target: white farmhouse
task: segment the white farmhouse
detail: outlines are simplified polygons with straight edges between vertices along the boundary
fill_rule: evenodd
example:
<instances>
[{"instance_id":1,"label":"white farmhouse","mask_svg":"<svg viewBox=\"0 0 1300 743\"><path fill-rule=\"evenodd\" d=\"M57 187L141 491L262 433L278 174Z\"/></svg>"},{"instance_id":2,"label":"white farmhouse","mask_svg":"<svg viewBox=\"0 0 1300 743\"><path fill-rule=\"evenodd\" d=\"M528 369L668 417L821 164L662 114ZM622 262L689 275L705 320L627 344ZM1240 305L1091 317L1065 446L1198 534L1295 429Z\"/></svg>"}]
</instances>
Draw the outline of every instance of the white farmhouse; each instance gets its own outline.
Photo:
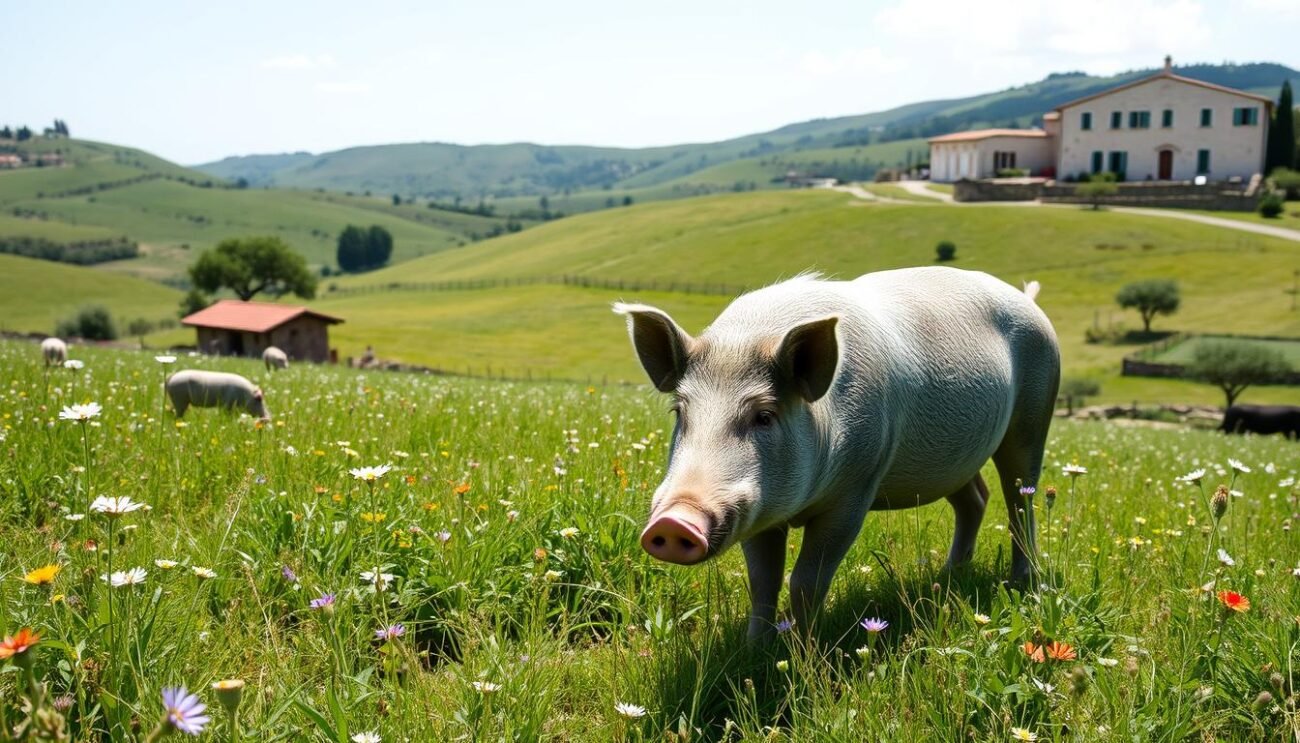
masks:
<instances>
[{"instance_id":1,"label":"white farmhouse","mask_svg":"<svg viewBox=\"0 0 1300 743\"><path fill-rule=\"evenodd\" d=\"M1160 73L1064 104L1044 115L1044 129L995 129L968 131L932 138L931 145L931 179L942 182L995 177L999 171L1012 168L1047 177L1076 176L1083 173L1114 172L1124 180L1185 181L1204 175L1208 180L1249 179L1263 170L1268 123L1273 103L1269 98L1173 74L1169 57Z\"/></svg>"}]
</instances>

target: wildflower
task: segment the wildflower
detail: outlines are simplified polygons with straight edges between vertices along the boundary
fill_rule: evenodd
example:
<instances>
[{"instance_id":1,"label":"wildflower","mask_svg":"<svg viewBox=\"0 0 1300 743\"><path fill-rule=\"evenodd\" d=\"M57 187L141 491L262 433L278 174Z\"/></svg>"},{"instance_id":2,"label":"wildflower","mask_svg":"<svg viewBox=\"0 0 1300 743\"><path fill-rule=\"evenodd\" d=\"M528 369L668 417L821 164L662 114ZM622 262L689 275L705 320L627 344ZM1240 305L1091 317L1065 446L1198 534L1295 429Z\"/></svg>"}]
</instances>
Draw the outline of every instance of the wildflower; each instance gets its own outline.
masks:
<instances>
[{"instance_id":1,"label":"wildflower","mask_svg":"<svg viewBox=\"0 0 1300 743\"><path fill-rule=\"evenodd\" d=\"M789 668L789 660L781 660L776 663L776 668L779 672L784 673L788 672Z\"/></svg>"},{"instance_id":2,"label":"wildflower","mask_svg":"<svg viewBox=\"0 0 1300 743\"><path fill-rule=\"evenodd\" d=\"M364 521L372 523L377 522L383 522L386 518L386 513L381 513L364 512L360 514L360 518Z\"/></svg>"},{"instance_id":3,"label":"wildflower","mask_svg":"<svg viewBox=\"0 0 1300 743\"><path fill-rule=\"evenodd\" d=\"M478 692L487 695L492 694L500 690L502 687L498 684L486 681L475 681L470 685Z\"/></svg>"},{"instance_id":4,"label":"wildflower","mask_svg":"<svg viewBox=\"0 0 1300 743\"><path fill-rule=\"evenodd\" d=\"M1035 687L1045 695L1050 695L1056 691L1056 687L1049 683L1036 679L1032 679L1032 682Z\"/></svg>"},{"instance_id":5,"label":"wildflower","mask_svg":"<svg viewBox=\"0 0 1300 743\"><path fill-rule=\"evenodd\" d=\"M351 475L356 479L368 482L373 482L381 478L392 469L392 465L383 465L379 466L355 468L349 470Z\"/></svg>"},{"instance_id":6,"label":"wildflower","mask_svg":"<svg viewBox=\"0 0 1300 743\"><path fill-rule=\"evenodd\" d=\"M621 702L617 702L614 706L615 711L620 715L628 719L638 719L642 717L646 714L646 709L642 706Z\"/></svg>"},{"instance_id":7,"label":"wildflower","mask_svg":"<svg viewBox=\"0 0 1300 743\"><path fill-rule=\"evenodd\" d=\"M779 633L786 633L792 629L794 622L790 619L781 619L776 625L776 631Z\"/></svg>"},{"instance_id":8,"label":"wildflower","mask_svg":"<svg viewBox=\"0 0 1300 743\"><path fill-rule=\"evenodd\" d=\"M1223 590L1218 592L1217 597L1220 602L1227 609L1239 613L1244 613L1249 611L1251 605L1249 599L1240 593L1228 590Z\"/></svg>"},{"instance_id":9,"label":"wildflower","mask_svg":"<svg viewBox=\"0 0 1300 743\"><path fill-rule=\"evenodd\" d=\"M386 627L375 630L375 636L377 640L393 640L404 635L406 630L403 624L397 623Z\"/></svg>"},{"instance_id":10,"label":"wildflower","mask_svg":"<svg viewBox=\"0 0 1300 743\"><path fill-rule=\"evenodd\" d=\"M1020 495L1026 497L1033 496L1036 492L1036 487L1032 486L1022 486L1019 490Z\"/></svg>"},{"instance_id":11,"label":"wildflower","mask_svg":"<svg viewBox=\"0 0 1300 743\"><path fill-rule=\"evenodd\" d=\"M183 686L175 688L164 688L162 692L164 706L166 710L165 723L171 728L195 736L201 735L211 718L205 714L206 705L201 702L196 695L190 693Z\"/></svg>"},{"instance_id":12,"label":"wildflower","mask_svg":"<svg viewBox=\"0 0 1300 743\"><path fill-rule=\"evenodd\" d=\"M575 527L567 527L559 530L559 535L564 538L569 539L578 536L579 530Z\"/></svg>"},{"instance_id":13,"label":"wildflower","mask_svg":"<svg viewBox=\"0 0 1300 743\"><path fill-rule=\"evenodd\" d=\"M1225 549L1219 548L1217 551L1217 557L1220 563L1231 568L1236 565L1235 561Z\"/></svg>"},{"instance_id":14,"label":"wildflower","mask_svg":"<svg viewBox=\"0 0 1300 743\"><path fill-rule=\"evenodd\" d=\"M29 628L22 628L15 635L5 637L0 644L0 660L5 660L22 656L32 647L40 643L40 635Z\"/></svg>"},{"instance_id":15,"label":"wildflower","mask_svg":"<svg viewBox=\"0 0 1300 743\"><path fill-rule=\"evenodd\" d=\"M1037 734L1027 729L1018 727L1011 727L1011 736L1013 741L1016 741L1032 743L1039 740Z\"/></svg>"},{"instance_id":16,"label":"wildflower","mask_svg":"<svg viewBox=\"0 0 1300 743\"><path fill-rule=\"evenodd\" d=\"M355 743L381 743L381 737L377 732L371 731L354 734L350 739Z\"/></svg>"},{"instance_id":17,"label":"wildflower","mask_svg":"<svg viewBox=\"0 0 1300 743\"><path fill-rule=\"evenodd\" d=\"M363 571L360 575L361 579L375 586L378 591L382 591L386 590L389 584L394 579L394 574L382 573L377 569L373 571Z\"/></svg>"},{"instance_id":18,"label":"wildflower","mask_svg":"<svg viewBox=\"0 0 1300 743\"><path fill-rule=\"evenodd\" d=\"M65 420L81 422L87 421L98 416L102 410L102 406L95 402L84 404L76 404L69 406L63 408L59 414L60 419Z\"/></svg>"},{"instance_id":19,"label":"wildflower","mask_svg":"<svg viewBox=\"0 0 1300 743\"><path fill-rule=\"evenodd\" d=\"M281 570L282 577L287 581L291 583L297 583L298 581L296 574L290 566L284 565Z\"/></svg>"},{"instance_id":20,"label":"wildflower","mask_svg":"<svg viewBox=\"0 0 1300 743\"><path fill-rule=\"evenodd\" d=\"M1078 657L1073 647L1066 643L1054 641L1046 645L1046 651L1048 658L1059 661L1074 660Z\"/></svg>"},{"instance_id":21,"label":"wildflower","mask_svg":"<svg viewBox=\"0 0 1300 743\"><path fill-rule=\"evenodd\" d=\"M860 626L869 633L876 634L884 631L889 625L888 621L878 618L865 618L860 622Z\"/></svg>"},{"instance_id":22,"label":"wildflower","mask_svg":"<svg viewBox=\"0 0 1300 743\"><path fill-rule=\"evenodd\" d=\"M28 583L34 585L47 585L52 583L63 567L58 564L49 564L42 567L32 570L25 575L24 580Z\"/></svg>"},{"instance_id":23,"label":"wildflower","mask_svg":"<svg viewBox=\"0 0 1300 743\"><path fill-rule=\"evenodd\" d=\"M519 510L511 510L506 513L506 518L508 523L514 523L518 519L519 515Z\"/></svg>"},{"instance_id":24,"label":"wildflower","mask_svg":"<svg viewBox=\"0 0 1300 743\"><path fill-rule=\"evenodd\" d=\"M81 513L71 513L64 516L64 519L71 522L77 522L85 519L85 514Z\"/></svg>"},{"instance_id":25,"label":"wildflower","mask_svg":"<svg viewBox=\"0 0 1300 743\"><path fill-rule=\"evenodd\" d=\"M1116 667L1120 662L1116 659L1101 657L1097 659L1098 665L1109 668Z\"/></svg>"},{"instance_id":26,"label":"wildflower","mask_svg":"<svg viewBox=\"0 0 1300 743\"><path fill-rule=\"evenodd\" d=\"M1211 498L1211 509L1213 517L1216 521L1222 518L1228 507L1230 494L1226 486L1219 484Z\"/></svg>"},{"instance_id":27,"label":"wildflower","mask_svg":"<svg viewBox=\"0 0 1300 743\"><path fill-rule=\"evenodd\" d=\"M119 587L136 585L144 583L147 576L146 571L141 567L137 567L124 571L116 571L111 574L105 574L101 575L101 580L105 581L115 588Z\"/></svg>"},{"instance_id":28,"label":"wildflower","mask_svg":"<svg viewBox=\"0 0 1300 743\"><path fill-rule=\"evenodd\" d=\"M175 568L178 564L176 561L164 559L155 559L154 562L155 566L164 570L169 570Z\"/></svg>"},{"instance_id":29,"label":"wildflower","mask_svg":"<svg viewBox=\"0 0 1300 743\"><path fill-rule=\"evenodd\" d=\"M1050 510L1054 505L1057 496L1057 489L1053 486L1049 486L1045 488L1044 495L1046 507Z\"/></svg>"},{"instance_id":30,"label":"wildflower","mask_svg":"<svg viewBox=\"0 0 1300 743\"><path fill-rule=\"evenodd\" d=\"M1203 468L1199 468L1180 477L1176 480L1187 483L1198 484L1205 476L1207 471Z\"/></svg>"},{"instance_id":31,"label":"wildflower","mask_svg":"<svg viewBox=\"0 0 1300 743\"><path fill-rule=\"evenodd\" d=\"M562 577L563 573L560 571L552 569L547 571L544 575L544 578L548 581L555 581Z\"/></svg>"},{"instance_id":32,"label":"wildflower","mask_svg":"<svg viewBox=\"0 0 1300 743\"><path fill-rule=\"evenodd\" d=\"M216 694L220 703L230 714L234 714L242 701L242 692L246 683L241 679L225 679L213 683L212 688Z\"/></svg>"},{"instance_id":33,"label":"wildflower","mask_svg":"<svg viewBox=\"0 0 1300 743\"><path fill-rule=\"evenodd\" d=\"M1027 641L1022 646L1022 650L1034 663L1043 663L1046 659L1043 648L1031 641Z\"/></svg>"},{"instance_id":34,"label":"wildflower","mask_svg":"<svg viewBox=\"0 0 1300 743\"><path fill-rule=\"evenodd\" d=\"M977 625L984 625L988 624L991 620L989 615L981 613L976 613L972 616Z\"/></svg>"},{"instance_id":35,"label":"wildflower","mask_svg":"<svg viewBox=\"0 0 1300 743\"><path fill-rule=\"evenodd\" d=\"M462 482L454 487L453 491L455 495L462 496L468 493L472 486L467 482Z\"/></svg>"},{"instance_id":36,"label":"wildflower","mask_svg":"<svg viewBox=\"0 0 1300 743\"><path fill-rule=\"evenodd\" d=\"M177 357L173 355L158 355L154 357L156 362L161 363L159 364L167 365L175 363L177 359Z\"/></svg>"},{"instance_id":37,"label":"wildflower","mask_svg":"<svg viewBox=\"0 0 1300 743\"><path fill-rule=\"evenodd\" d=\"M1070 476L1072 480L1082 475L1086 475L1088 472L1087 468L1077 464L1072 463L1064 466L1062 471L1064 475Z\"/></svg>"},{"instance_id":38,"label":"wildflower","mask_svg":"<svg viewBox=\"0 0 1300 743\"><path fill-rule=\"evenodd\" d=\"M1257 712L1262 710L1274 701L1274 697L1269 691L1261 691L1255 698L1252 704L1252 709Z\"/></svg>"},{"instance_id":39,"label":"wildflower","mask_svg":"<svg viewBox=\"0 0 1300 743\"><path fill-rule=\"evenodd\" d=\"M145 504L133 501L129 496L119 496L113 497L99 496L91 503L90 510L112 517L118 517L145 507Z\"/></svg>"},{"instance_id":40,"label":"wildflower","mask_svg":"<svg viewBox=\"0 0 1300 743\"><path fill-rule=\"evenodd\" d=\"M310 601L309 605L312 610L326 610L332 612L336 599L336 595L332 593L323 593L322 595Z\"/></svg>"},{"instance_id":41,"label":"wildflower","mask_svg":"<svg viewBox=\"0 0 1300 743\"><path fill-rule=\"evenodd\" d=\"M871 651L870 646L861 646L855 650L855 654L857 655L860 660L865 661L869 658Z\"/></svg>"},{"instance_id":42,"label":"wildflower","mask_svg":"<svg viewBox=\"0 0 1300 743\"><path fill-rule=\"evenodd\" d=\"M1251 472L1251 469L1238 460L1232 458L1228 458L1228 463L1231 469L1239 473L1246 474Z\"/></svg>"},{"instance_id":43,"label":"wildflower","mask_svg":"<svg viewBox=\"0 0 1300 743\"><path fill-rule=\"evenodd\" d=\"M194 566L191 568L194 575L201 579L212 579L217 577L217 573L209 568L198 566Z\"/></svg>"}]
</instances>

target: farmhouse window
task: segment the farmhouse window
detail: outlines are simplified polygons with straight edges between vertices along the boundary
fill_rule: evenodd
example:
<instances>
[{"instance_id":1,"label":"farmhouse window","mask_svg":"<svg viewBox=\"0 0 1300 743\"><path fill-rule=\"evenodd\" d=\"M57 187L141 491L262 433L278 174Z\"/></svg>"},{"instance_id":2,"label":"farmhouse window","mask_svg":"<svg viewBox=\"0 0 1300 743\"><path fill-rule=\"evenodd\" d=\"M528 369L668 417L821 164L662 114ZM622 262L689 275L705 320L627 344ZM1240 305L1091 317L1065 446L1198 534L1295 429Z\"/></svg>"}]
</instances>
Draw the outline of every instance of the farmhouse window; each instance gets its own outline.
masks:
<instances>
[{"instance_id":1,"label":"farmhouse window","mask_svg":"<svg viewBox=\"0 0 1300 743\"><path fill-rule=\"evenodd\" d=\"M1016 152L994 151L994 163L995 171L1000 171L1006 169L1012 169L1016 167Z\"/></svg>"},{"instance_id":2,"label":"farmhouse window","mask_svg":"<svg viewBox=\"0 0 1300 743\"><path fill-rule=\"evenodd\" d=\"M1102 151L1093 151L1091 155L1091 171L1093 174L1102 172L1104 165L1104 156Z\"/></svg>"},{"instance_id":3,"label":"farmhouse window","mask_svg":"<svg viewBox=\"0 0 1300 743\"><path fill-rule=\"evenodd\" d=\"M1254 126L1258 125L1258 108L1254 107L1241 107L1234 108L1233 121L1233 126Z\"/></svg>"},{"instance_id":4,"label":"farmhouse window","mask_svg":"<svg viewBox=\"0 0 1300 743\"><path fill-rule=\"evenodd\" d=\"M1150 127L1150 111L1131 111L1129 115L1129 128L1134 129L1145 129Z\"/></svg>"},{"instance_id":5,"label":"farmhouse window","mask_svg":"<svg viewBox=\"0 0 1300 743\"><path fill-rule=\"evenodd\" d=\"M1109 166L1108 170L1116 175L1119 180L1124 180L1127 168L1127 151L1111 151L1109 154Z\"/></svg>"},{"instance_id":6,"label":"farmhouse window","mask_svg":"<svg viewBox=\"0 0 1300 743\"><path fill-rule=\"evenodd\" d=\"M1081 129L1087 131L1092 129L1092 112L1083 112L1081 115Z\"/></svg>"},{"instance_id":7,"label":"farmhouse window","mask_svg":"<svg viewBox=\"0 0 1300 743\"><path fill-rule=\"evenodd\" d=\"M1115 111L1111 113L1110 129L1118 129L1122 128L1123 114L1119 111Z\"/></svg>"},{"instance_id":8,"label":"farmhouse window","mask_svg":"<svg viewBox=\"0 0 1300 743\"><path fill-rule=\"evenodd\" d=\"M1200 149L1197 153L1197 175L1206 175L1210 173L1210 150L1206 149Z\"/></svg>"},{"instance_id":9,"label":"farmhouse window","mask_svg":"<svg viewBox=\"0 0 1300 743\"><path fill-rule=\"evenodd\" d=\"M1200 126L1204 128L1208 128L1212 126L1212 109L1208 108L1202 108L1200 114Z\"/></svg>"},{"instance_id":10,"label":"farmhouse window","mask_svg":"<svg viewBox=\"0 0 1300 743\"><path fill-rule=\"evenodd\" d=\"M1162 122L1161 124L1162 128L1173 128L1174 113L1172 109L1164 109L1162 113Z\"/></svg>"}]
</instances>

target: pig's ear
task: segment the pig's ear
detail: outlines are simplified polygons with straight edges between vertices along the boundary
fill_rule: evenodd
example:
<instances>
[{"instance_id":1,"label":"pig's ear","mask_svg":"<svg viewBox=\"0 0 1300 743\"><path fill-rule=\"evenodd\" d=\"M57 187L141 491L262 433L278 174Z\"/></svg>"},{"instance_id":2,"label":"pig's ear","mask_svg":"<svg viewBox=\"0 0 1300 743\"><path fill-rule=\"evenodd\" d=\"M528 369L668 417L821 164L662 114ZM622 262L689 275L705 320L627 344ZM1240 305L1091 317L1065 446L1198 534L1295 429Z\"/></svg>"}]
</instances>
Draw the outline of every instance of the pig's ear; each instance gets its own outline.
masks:
<instances>
[{"instance_id":1,"label":"pig's ear","mask_svg":"<svg viewBox=\"0 0 1300 743\"><path fill-rule=\"evenodd\" d=\"M630 337L642 365L655 387L660 391L669 392L675 390L685 371L688 356L693 340L667 313L651 306L636 304L614 303L613 312L627 316Z\"/></svg>"},{"instance_id":2,"label":"pig's ear","mask_svg":"<svg viewBox=\"0 0 1300 743\"><path fill-rule=\"evenodd\" d=\"M254 399L264 399L263 391L259 388L255 388L253 395Z\"/></svg>"},{"instance_id":3,"label":"pig's ear","mask_svg":"<svg viewBox=\"0 0 1300 743\"><path fill-rule=\"evenodd\" d=\"M791 383L802 397L809 402L817 401L827 392L835 376L839 362L839 346L836 332L838 316L829 316L800 325L790 330L782 341L775 358L778 367L783 377Z\"/></svg>"}]
</instances>

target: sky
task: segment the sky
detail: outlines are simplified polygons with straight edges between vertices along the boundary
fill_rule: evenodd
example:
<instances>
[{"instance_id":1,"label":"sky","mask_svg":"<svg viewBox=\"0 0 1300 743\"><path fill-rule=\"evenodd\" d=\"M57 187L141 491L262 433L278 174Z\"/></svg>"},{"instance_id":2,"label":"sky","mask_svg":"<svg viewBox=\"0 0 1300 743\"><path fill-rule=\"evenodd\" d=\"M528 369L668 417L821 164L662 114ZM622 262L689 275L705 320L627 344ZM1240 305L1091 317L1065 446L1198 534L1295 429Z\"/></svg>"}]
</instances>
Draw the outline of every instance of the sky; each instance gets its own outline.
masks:
<instances>
[{"instance_id":1,"label":"sky","mask_svg":"<svg viewBox=\"0 0 1300 743\"><path fill-rule=\"evenodd\" d=\"M1167 53L1178 63L1274 61L1300 69L1300 0L1091 0L1073 3L1026 0L803 0L611 2L607 0L352 2L134 0L130 2L51 0L5 3L0 60L0 122L42 128L57 117L67 121L73 136L139 147L185 165L234 155L339 149L351 146L420 141L472 144L521 141L634 147L720 140L814 118L865 113L923 100L981 94L1037 80L1054 71L1081 70L1097 75L1159 66Z\"/></svg>"}]
</instances>

